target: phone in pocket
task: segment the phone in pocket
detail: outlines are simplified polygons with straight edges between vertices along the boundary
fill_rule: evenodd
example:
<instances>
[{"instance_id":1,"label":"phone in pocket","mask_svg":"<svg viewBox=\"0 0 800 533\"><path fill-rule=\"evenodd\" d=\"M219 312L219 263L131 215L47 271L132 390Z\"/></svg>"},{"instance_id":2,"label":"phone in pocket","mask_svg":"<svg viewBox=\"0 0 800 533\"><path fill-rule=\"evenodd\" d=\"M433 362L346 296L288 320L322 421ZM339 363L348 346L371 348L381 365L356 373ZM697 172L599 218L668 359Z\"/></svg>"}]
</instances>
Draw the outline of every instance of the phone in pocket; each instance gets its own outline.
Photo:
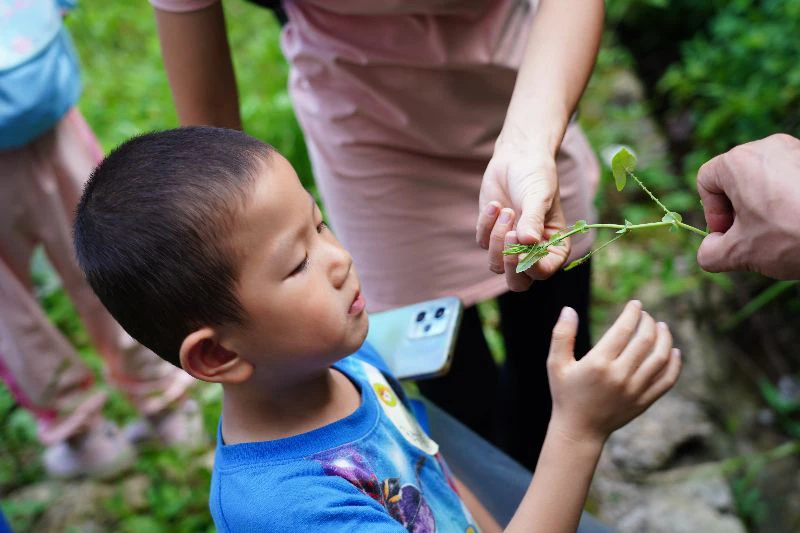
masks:
<instances>
[{"instance_id":1,"label":"phone in pocket","mask_svg":"<svg viewBox=\"0 0 800 533\"><path fill-rule=\"evenodd\" d=\"M451 364L464 306L457 297L443 297L369 315L369 330L367 341L371 343L386 362L393 374L399 379L424 379L438 376L447 372Z\"/></svg>"}]
</instances>

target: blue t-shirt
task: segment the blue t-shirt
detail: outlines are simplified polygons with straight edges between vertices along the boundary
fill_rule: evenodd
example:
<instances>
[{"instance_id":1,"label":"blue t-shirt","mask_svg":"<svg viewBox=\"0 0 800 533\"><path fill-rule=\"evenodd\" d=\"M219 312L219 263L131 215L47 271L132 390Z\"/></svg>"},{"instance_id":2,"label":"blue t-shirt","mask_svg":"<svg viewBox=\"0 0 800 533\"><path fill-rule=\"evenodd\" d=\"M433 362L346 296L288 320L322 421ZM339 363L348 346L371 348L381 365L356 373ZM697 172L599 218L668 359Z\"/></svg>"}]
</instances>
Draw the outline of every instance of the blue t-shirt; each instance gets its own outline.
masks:
<instances>
[{"instance_id":1,"label":"blue t-shirt","mask_svg":"<svg viewBox=\"0 0 800 533\"><path fill-rule=\"evenodd\" d=\"M210 507L217 528L222 532L285 531L295 533L312 532L460 532L478 531L474 521L456 492L448 469L438 451L438 445L430 439L413 416L408 400L377 354L368 344L356 353L333 365L360 389L361 405L348 417L310 432L279 440L225 445L219 432L211 484Z\"/></svg>"}]
</instances>

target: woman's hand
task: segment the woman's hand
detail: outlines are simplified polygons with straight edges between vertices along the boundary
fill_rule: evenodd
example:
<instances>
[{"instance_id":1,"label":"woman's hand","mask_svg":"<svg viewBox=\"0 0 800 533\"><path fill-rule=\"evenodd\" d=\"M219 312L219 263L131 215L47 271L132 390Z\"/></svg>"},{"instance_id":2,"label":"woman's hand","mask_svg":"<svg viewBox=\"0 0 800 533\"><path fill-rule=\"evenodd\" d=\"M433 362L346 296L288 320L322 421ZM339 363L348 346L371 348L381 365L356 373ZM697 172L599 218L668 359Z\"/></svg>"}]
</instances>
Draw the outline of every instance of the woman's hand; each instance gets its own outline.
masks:
<instances>
[{"instance_id":1,"label":"woman's hand","mask_svg":"<svg viewBox=\"0 0 800 533\"><path fill-rule=\"evenodd\" d=\"M516 257L502 255L504 243L517 239L520 244L533 244L547 239L567 225L561 205L554 157L545 150L532 149L522 133L514 131L510 134L504 131L498 139L494 154L484 174L479 199L480 212L478 218L476 236L478 244L489 251L489 266L492 271L499 274L506 272L509 288L516 291L526 290L534 280L548 278L561 268L569 255L570 247L568 239L565 246L551 248L551 253L526 272L518 274L514 272ZM513 230L515 217L517 221L515 235L508 234ZM510 221L501 214L512 214Z\"/></svg>"}]
</instances>

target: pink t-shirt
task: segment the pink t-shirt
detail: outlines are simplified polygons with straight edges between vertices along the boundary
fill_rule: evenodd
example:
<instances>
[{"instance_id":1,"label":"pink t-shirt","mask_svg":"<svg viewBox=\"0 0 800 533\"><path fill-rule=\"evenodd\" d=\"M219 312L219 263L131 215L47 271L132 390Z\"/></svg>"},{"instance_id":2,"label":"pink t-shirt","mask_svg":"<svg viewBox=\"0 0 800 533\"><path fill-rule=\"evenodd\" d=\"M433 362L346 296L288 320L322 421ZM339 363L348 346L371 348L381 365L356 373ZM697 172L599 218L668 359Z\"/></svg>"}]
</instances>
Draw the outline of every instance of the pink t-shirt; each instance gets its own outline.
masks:
<instances>
[{"instance_id":1,"label":"pink t-shirt","mask_svg":"<svg viewBox=\"0 0 800 533\"><path fill-rule=\"evenodd\" d=\"M282 3L289 20L282 33L282 47L290 66L289 92L307 141L317 183L337 235L353 255L371 312L446 295L458 295L468 305L506 291L505 279L488 271L487 253L474 243L480 183L504 120L537 2L536 0L290 0ZM579 127L570 125L557 161L562 202L568 222L592 218L592 199L599 173L596 159ZM191 11L212 5L216 0L150 0L155 7L169 11ZM588 234L573 238L573 258L588 251L593 236Z\"/></svg>"}]
</instances>

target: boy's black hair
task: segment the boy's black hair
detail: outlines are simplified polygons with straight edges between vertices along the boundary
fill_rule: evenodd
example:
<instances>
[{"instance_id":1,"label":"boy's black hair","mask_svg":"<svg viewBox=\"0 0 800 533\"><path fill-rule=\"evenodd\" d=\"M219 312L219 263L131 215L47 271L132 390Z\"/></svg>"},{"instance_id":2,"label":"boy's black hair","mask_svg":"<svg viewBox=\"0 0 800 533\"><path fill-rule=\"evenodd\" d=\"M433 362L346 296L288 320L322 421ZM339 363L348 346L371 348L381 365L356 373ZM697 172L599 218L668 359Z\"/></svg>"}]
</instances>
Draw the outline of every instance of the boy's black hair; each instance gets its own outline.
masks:
<instances>
[{"instance_id":1,"label":"boy's black hair","mask_svg":"<svg viewBox=\"0 0 800 533\"><path fill-rule=\"evenodd\" d=\"M86 185L76 213L74 237L78 261L87 280L103 304L130 335L168 361L179 367L179 347L186 336L199 327L229 323L242 323L246 318L235 294L239 256L227 240L262 165L270 160L273 148L239 131L206 127L187 127L138 136L120 145L97 166Z\"/></svg>"}]
</instances>

